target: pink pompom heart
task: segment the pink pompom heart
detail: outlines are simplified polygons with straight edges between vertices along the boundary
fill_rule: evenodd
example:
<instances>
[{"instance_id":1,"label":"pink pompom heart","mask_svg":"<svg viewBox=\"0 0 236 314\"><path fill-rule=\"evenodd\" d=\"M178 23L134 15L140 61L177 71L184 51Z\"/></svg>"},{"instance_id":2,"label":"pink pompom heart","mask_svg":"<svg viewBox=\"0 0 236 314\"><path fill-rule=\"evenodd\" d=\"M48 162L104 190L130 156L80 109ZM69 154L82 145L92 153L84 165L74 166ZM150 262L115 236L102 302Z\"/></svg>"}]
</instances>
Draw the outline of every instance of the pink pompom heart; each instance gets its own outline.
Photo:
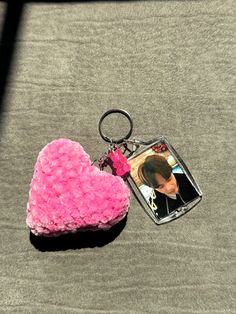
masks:
<instances>
[{"instance_id":1,"label":"pink pompom heart","mask_svg":"<svg viewBox=\"0 0 236 314\"><path fill-rule=\"evenodd\" d=\"M77 142L67 139L60 138L49 143L40 151L35 165L33 177L30 184L29 197L27 204L27 213L26 224L34 235L54 236L66 233L73 233L78 231L91 230L108 229L124 218L128 211L130 196L129 189L121 178L100 170L96 166L92 165L89 155L85 152L82 146Z\"/></svg>"}]
</instances>

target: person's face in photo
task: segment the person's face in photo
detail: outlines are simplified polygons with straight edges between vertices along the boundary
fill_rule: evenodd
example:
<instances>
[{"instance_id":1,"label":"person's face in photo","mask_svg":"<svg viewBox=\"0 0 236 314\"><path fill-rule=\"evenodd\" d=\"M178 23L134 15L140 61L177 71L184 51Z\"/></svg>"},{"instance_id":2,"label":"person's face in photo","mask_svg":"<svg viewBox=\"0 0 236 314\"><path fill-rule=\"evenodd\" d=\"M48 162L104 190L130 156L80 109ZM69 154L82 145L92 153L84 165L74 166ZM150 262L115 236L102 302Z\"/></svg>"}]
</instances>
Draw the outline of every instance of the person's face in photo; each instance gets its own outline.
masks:
<instances>
[{"instance_id":1,"label":"person's face in photo","mask_svg":"<svg viewBox=\"0 0 236 314\"><path fill-rule=\"evenodd\" d=\"M166 179L159 174L157 172L155 175L156 182L158 182L158 187L155 189L159 192L165 194L176 194L178 191L178 187L177 182L175 177L172 172L170 176L168 179Z\"/></svg>"},{"instance_id":2,"label":"person's face in photo","mask_svg":"<svg viewBox=\"0 0 236 314\"><path fill-rule=\"evenodd\" d=\"M172 167L168 164L167 160L164 156L156 155L152 155L147 157L146 156L144 163L140 165L138 171L138 175L142 183L153 188L155 190L163 194L169 195L173 195L178 193L178 185L175 176L172 171Z\"/></svg>"}]
</instances>

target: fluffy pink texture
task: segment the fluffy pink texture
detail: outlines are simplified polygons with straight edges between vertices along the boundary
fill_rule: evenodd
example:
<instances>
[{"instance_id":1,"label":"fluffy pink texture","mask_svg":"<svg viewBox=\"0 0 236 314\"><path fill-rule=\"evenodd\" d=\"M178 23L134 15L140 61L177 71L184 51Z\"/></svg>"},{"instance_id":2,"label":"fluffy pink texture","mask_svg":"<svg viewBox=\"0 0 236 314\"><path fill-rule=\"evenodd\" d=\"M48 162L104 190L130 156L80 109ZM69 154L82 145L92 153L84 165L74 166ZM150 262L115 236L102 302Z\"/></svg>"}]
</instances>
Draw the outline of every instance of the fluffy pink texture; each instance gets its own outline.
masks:
<instances>
[{"instance_id":1,"label":"fluffy pink texture","mask_svg":"<svg viewBox=\"0 0 236 314\"><path fill-rule=\"evenodd\" d=\"M34 235L54 236L66 233L87 230L91 230L108 229L125 217L128 211L130 195L129 189L121 178L99 170L96 166L92 166L90 158L81 145L77 142L62 138L53 141L46 145L40 152L38 156L30 186L26 223Z\"/></svg>"}]
</instances>

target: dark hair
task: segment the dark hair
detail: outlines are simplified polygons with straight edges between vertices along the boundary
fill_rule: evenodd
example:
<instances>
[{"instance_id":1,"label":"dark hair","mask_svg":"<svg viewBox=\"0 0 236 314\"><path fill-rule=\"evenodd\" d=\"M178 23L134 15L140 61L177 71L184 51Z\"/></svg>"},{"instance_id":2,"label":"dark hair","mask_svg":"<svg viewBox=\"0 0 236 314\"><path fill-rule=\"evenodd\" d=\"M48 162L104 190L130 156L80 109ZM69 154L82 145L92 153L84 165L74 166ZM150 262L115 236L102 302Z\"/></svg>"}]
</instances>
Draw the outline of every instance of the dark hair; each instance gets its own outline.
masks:
<instances>
[{"instance_id":1,"label":"dark hair","mask_svg":"<svg viewBox=\"0 0 236 314\"><path fill-rule=\"evenodd\" d=\"M153 155L146 157L146 158L143 163L139 166L138 171L138 176L142 183L151 187L155 189L158 188L159 185L155 177L155 174L160 174L163 178L167 180L170 176L172 172L172 168L171 167L168 163L165 157L158 155Z\"/></svg>"}]
</instances>

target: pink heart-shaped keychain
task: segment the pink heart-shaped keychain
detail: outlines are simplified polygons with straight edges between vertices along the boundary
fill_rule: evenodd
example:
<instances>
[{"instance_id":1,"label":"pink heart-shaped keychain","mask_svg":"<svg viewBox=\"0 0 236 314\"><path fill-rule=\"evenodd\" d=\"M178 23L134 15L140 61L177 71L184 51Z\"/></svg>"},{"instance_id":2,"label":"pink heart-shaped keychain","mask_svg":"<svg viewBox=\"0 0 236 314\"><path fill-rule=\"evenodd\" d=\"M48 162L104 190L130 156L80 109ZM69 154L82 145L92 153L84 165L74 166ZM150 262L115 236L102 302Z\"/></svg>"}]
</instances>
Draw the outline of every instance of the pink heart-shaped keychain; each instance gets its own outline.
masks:
<instances>
[{"instance_id":1,"label":"pink heart-shaped keychain","mask_svg":"<svg viewBox=\"0 0 236 314\"><path fill-rule=\"evenodd\" d=\"M122 179L109 173L102 171L91 163L90 157L79 143L68 139L60 138L49 143L40 151L35 165L33 177L31 181L27 206L27 215L26 222L32 233L36 235L54 236L66 233L73 233L78 231L91 230L108 229L125 217L128 211L130 197L130 193L128 188Z\"/></svg>"}]
</instances>

